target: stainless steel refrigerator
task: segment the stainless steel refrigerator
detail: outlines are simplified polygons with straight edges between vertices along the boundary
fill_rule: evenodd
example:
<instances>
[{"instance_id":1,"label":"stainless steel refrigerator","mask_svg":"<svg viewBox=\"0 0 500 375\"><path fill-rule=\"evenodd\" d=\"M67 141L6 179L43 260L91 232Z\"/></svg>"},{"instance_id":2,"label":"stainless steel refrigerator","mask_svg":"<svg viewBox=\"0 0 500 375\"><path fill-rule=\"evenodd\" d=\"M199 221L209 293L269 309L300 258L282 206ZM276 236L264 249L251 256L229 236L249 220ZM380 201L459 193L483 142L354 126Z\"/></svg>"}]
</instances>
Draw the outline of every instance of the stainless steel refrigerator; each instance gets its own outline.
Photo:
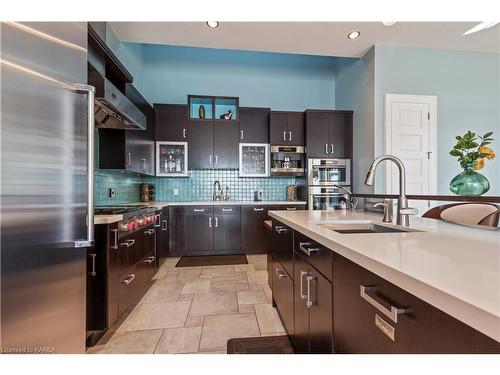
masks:
<instances>
[{"instance_id":1,"label":"stainless steel refrigerator","mask_svg":"<svg viewBox=\"0 0 500 375\"><path fill-rule=\"evenodd\" d=\"M87 86L87 23L11 23L0 24L1 148L1 286L0 346L3 353L83 353L85 347L86 248L93 245L93 165L94 99L92 87Z\"/></svg>"}]
</instances>

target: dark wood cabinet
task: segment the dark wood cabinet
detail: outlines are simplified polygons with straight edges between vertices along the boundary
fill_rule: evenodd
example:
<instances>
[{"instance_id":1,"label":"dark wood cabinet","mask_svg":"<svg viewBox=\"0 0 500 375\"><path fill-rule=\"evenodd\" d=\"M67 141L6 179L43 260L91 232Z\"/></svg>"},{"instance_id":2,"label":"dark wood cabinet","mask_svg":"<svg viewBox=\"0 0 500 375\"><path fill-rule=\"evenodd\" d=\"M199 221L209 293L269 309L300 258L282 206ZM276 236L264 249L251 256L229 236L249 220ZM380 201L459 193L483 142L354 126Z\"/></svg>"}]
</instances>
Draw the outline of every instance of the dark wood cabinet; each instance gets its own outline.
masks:
<instances>
[{"instance_id":1,"label":"dark wood cabinet","mask_svg":"<svg viewBox=\"0 0 500 375\"><path fill-rule=\"evenodd\" d=\"M309 328L310 324L309 313L309 309L306 305L307 291L307 282L305 279L309 272L309 264L303 259L297 256L294 261L294 281L294 311L295 329L294 333L291 337L292 342L296 353L309 353Z\"/></svg>"},{"instance_id":2,"label":"dark wood cabinet","mask_svg":"<svg viewBox=\"0 0 500 375\"><path fill-rule=\"evenodd\" d=\"M160 104L154 104L154 108L156 121L156 131L155 133L156 141L175 141L184 142L188 140L188 105Z\"/></svg>"},{"instance_id":3,"label":"dark wood cabinet","mask_svg":"<svg viewBox=\"0 0 500 375\"><path fill-rule=\"evenodd\" d=\"M212 121L202 120L191 120L189 123L189 130L188 161L189 169L204 169L213 168L215 161L213 149L214 129Z\"/></svg>"},{"instance_id":4,"label":"dark wood cabinet","mask_svg":"<svg viewBox=\"0 0 500 375\"><path fill-rule=\"evenodd\" d=\"M307 158L352 158L352 125L353 111L310 110L306 110L305 113L306 144Z\"/></svg>"},{"instance_id":5,"label":"dark wood cabinet","mask_svg":"<svg viewBox=\"0 0 500 375\"><path fill-rule=\"evenodd\" d=\"M185 244L184 255L199 255L213 251L214 247L214 235L213 228L215 224L213 216L213 208L206 206L201 207L195 206L185 207L185 229L188 232L184 234Z\"/></svg>"},{"instance_id":6,"label":"dark wood cabinet","mask_svg":"<svg viewBox=\"0 0 500 375\"><path fill-rule=\"evenodd\" d=\"M213 232L214 240L214 249L218 252L229 252L231 253L240 252L241 246L240 233L241 229L240 220L240 206L221 206L219 207L214 207L214 220L213 224L214 228Z\"/></svg>"},{"instance_id":7,"label":"dark wood cabinet","mask_svg":"<svg viewBox=\"0 0 500 375\"><path fill-rule=\"evenodd\" d=\"M240 107L239 139L239 143L269 143L269 124L270 108L265 108Z\"/></svg>"},{"instance_id":8,"label":"dark wood cabinet","mask_svg":"<svg viewBox=\"0 0 500 375\"><path fill-rule=\"evenodd\" d=\"M155 146L154 142L155 134L155 119L154 110L134 86L126 82L125 87L125 94L129 100L141 110L145 114L147 121L147 126L146 130L136 130L110 129L100 128L98 131L99 169L111 169L124 170L149 175L155 175Z\"/></svg>"},{"instance_id":9,"label":"dark wood cabinet","mask_svg":"<svg viewBox=\"0 0 500 375\"><path fill-rule=\"evenodd\" d=\"M366 353L388 354L399 353L415 354L424 353L432 354L473 353L500 353L500 344L449 315L423 301L393 284L335 253L333 266L334 330L334 346L336 352L361 354ZM396 323L360 295L360 286L369 286L368 297L381 304L379 308L390 311L391 305L408 311L398 315Z\"/></svg>"},{"instance_id":10,"label":"dark wood cabinet","mask_svg":"<svg viewBox=\"0 0 500 375\"><path fill-rule=\"evenodd\" d=\"M236 169L239 167L238 130L238 124L233 121L222 120L214 121L213 160L213 167L217 169Z\"/></svg>"},{"instance_id":11,"label":"dark wood cabinet","mask_svg":"<svg viewBox=\"0 0 500 375\"><path fill-rule=\"evenodd\" d=\"M286 331L290 335L294 335L294 301L293 299L294 293L293 289L294 285L293 280L280 263L278 259L274 258L273 260L272 281L273 288L272 289L273 299Z\"/></svg>"},{"instance_id":12,"label":"dark wood cabinet","mask_svg":"<svg viewBox=\"0 0 500 375\"><path fill-rule=\"evenodd\" d=\"M186 211L184 206L170 206L168 212L168 240L169 256L180 256L185 255L186 242L189 228L186 227Z\"/></svg>"},{"instance_id":13,"label":"dark wood cabinet","mask_svg":"<svg viewBox=\"0 0 500 375\"><path fill-rule=\"evenodd\" d=\"M268 208L264 206L243 206L241 209L241 243L242 251L247 254L262 253L266 253L268 245L266 241L267 237L266 234L266 230L263 222L268 219Z\"/></svg>"},{"instance_id":14,"label":"dark wood cabinet","mask_svg":"<svg viewBox=\"0 0 500 375\"><path fill-rule=\"evenodd\" d=\"M288 274L293 278L293 230L281 223L273 219L272 223L271 246L270 251Z\"/></svg>"},{"instance_id":15,"label":"dark wood cabinet","mask_svg":"<svg viewBox=\"0 0 500 375\"><path fill-rule=\"evenodd\" d=\"M304 145L304 114L300 112L271 111L270 116L270 123L269 127L270 141L271 145L291 145L300 146Z\"/></svg>"},{"instance_id":16,"label":"dark wood cabinet","mask_svg":"<svg viewBox=\"0 0 500 375\"><path fill-rule=\"evenodd\" d=\"M156 229L156 242L157 240L156 249L156 264L158 268L159 262L163 259L169 256L168 221L168 207L165 207L157 212L156 223L155 227Z\"/></svg>"}]
</instances>

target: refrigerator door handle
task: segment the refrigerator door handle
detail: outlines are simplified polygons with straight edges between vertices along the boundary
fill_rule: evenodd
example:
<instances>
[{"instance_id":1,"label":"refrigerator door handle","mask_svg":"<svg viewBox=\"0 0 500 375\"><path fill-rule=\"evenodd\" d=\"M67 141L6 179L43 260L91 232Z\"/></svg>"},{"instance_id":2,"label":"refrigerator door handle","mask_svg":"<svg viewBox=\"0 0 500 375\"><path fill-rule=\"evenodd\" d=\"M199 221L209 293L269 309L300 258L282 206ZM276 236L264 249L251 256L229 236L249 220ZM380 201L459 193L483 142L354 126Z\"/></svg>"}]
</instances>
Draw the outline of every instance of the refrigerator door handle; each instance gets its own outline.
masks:
<instances>
[{"instance_id":1,"label":"refrigerator door handle","mask_svg":"<svg viewBox=\"0 0 500 375\"><path fill-rule=\"evenodd\" d=\"M87 238L84 240L77 240L73 243L76 248L86 247L90 247L94 245L94 200L93 196L94 174L94 107L95 87L85 84L75 84L74 87L75 92L87 95L88 110L87 125L87 129L88 133L87 138L87 214L86 218L87 230Z\"/></svg>"}]
</instances>

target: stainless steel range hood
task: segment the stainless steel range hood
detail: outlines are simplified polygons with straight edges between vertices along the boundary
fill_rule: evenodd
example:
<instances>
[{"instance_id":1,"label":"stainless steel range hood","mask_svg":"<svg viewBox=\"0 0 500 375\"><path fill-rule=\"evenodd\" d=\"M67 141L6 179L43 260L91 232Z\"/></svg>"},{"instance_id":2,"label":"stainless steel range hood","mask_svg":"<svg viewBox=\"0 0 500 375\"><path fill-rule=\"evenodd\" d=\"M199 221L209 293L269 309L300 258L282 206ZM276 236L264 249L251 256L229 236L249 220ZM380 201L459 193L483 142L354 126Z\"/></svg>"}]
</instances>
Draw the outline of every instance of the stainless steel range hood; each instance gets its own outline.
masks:
<instances>
[{"instance_id":1,"label":"stainless steel range hood","mask_svg":"<svg viewBox=\"0 0 500 375\"><path fill-rule=\"evenodd\" d=\"M134 130L145 130L147 125L146 122L146 116L123 94L106 78L102 75L94 68L89 63L88 78L89 84L96 88L95 99L95 119L96 127L103 128L108 128Z\"/></svg>"}]
</instances>

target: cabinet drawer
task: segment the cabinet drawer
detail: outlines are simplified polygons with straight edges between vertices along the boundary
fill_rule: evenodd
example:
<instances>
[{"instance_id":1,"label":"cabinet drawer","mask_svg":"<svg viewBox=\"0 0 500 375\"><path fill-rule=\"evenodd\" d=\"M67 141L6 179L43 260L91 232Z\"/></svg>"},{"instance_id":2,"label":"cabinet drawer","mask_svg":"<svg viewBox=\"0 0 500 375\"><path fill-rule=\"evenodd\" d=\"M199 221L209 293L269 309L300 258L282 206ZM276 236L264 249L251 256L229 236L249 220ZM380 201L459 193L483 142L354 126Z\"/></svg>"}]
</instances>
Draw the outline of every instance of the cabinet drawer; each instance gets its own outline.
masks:
<instances>
[{"instance_id":1,"label":"cabinet drawer","mask_svg":"<svg viewBox=\"0 0 500 375\"><path fill-rule=\"evenodd\" d=\"M293 335L294 331L294 319L293 280L275 257L273 263L274 266L272 270L272 286L273 284L272 293L278 311L286 330L289 335Z\"/></svg>"},{"instance_id":2,"label":"cabinet drawer","mask_svg":"<svg viewBox=\"0 0 500 375\"><path fill-rule=\"evenodd\" d=\"M200 206L195 205L191 206L183 206L181 211L185 214L207 214L211 215L213 212L213 207L211 206Z\"/></svg>"},{"instance_id":3,"label":"cabinet drawer","mask_svg":"<svg viewBox=\"0 0 500 375\"><path fill-rule=\"evenodd\" d=\"M332 280L333 251L321 245L300 233L295 231L294 237L295 235L294 245L296 254L298 254L330 281Z\"/></svg>"},{"instance_id":4,"label":"cabinet drawer","mask_svg":"<svg viewBox=\"0 0 500 375\"><path fill-rule=\"evenodd\" d=\"M118 283L118 315L120 316L124 313L130 311L133 306L139 301L139 296L141 288L136 267L134 266L129 269L126 273L119 278Z\"/></svg>"},{"instance_id":5,"label":"cabinet drawer","mask_svg":"<svg viewBox=\"0 0 500 375\"><path fill-rule=\"evenodd\" d=\"M500 353L500 344L438 309L341 256L335 254L333 268L334 349L339 353L406 353L410 354L427 353ZM397 315L397 323L385 315L383 311L390 312L391 306L407 310L407 312ZM361 297L361 286L369 286L367 300Z\"/></svg>"},{"instance_id":6,"label":"cabinet drawer","mask_svg":"<svg viewBox=\"0 0 500 375\"><path fill-rule=\"evenodd\" d=\"M272 223L271 246L271 252L277 260L282 266L289 275L293 275L293 230L277 221L273 219Z\"/></svg>"},{"instance_id":7,"label":"cabinet drawer","mask_svg":"<svg viewBox=\"0 0 500 375\"><path fill-rule=\"evenodd\" d=\"M240 212L240 206L214 206L214 215L231 214L239 214Z\"/></svg>"}]
</instances>

